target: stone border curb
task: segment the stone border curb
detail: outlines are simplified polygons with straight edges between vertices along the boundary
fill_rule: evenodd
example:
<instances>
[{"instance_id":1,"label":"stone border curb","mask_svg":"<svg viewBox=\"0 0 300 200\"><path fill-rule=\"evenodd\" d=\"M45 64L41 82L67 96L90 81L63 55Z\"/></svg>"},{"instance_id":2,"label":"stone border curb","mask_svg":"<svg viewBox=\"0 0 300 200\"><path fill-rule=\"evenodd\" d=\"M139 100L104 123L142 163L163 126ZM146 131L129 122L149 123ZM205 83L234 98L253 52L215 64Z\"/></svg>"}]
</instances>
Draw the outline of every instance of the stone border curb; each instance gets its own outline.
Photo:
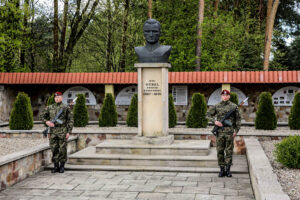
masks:
<instances>
[{"instance_id":1,"label":"stone border curb","mask_svg":"<svg viewBox=\"0 0 300 200\"><path fill-rule=\"evenodd\" d=\"M278 182L276 174L273 173L273 169L266 155L259 142L256 138L245 138L246 149L246 153L248 162L250 177L256 200L290 200L289 196L283 192L280 183Z\"/></svg>"}]
</instances>

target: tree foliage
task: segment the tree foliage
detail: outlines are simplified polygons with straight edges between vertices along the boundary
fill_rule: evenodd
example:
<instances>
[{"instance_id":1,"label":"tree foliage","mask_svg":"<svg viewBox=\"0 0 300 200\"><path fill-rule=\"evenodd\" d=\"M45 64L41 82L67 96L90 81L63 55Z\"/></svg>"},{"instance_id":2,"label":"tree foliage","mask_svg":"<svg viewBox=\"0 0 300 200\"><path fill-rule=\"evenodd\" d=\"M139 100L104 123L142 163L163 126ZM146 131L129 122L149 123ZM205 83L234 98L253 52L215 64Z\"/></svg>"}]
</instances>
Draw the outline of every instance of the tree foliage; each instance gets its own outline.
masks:
<instances>
[{"instance_id":1,"label":"tree foliage","mask_svg":"<svg viewBox=\"0 0 300 200\"><path fill-rule=\"evenodd\" d=\"M236 104L237 106L239 104L238 95L236 93L232 92L230 94L230 101Z\"/></svg>"},{"instance_id":2,"label":"tree foliage","mask_svg":"<svg viewBox=\"0 0 300 200\"><path fill-rule=\"evenodd\" d=\"M117 125L118 115L116 109L114 98L111 93L107 93L105 96L103 104L101 108L100 114L99 117L99 126L102 127L112 127Z\"/></svg>"},{"instance_id":3,"label":"tree foliage","mask_svg":"<svg viewBox=\"0 0 300 200\"><path fill-rule=\"evenodd\" d=\"M169 108L168 106L169 110L169 128L174 128L176 126L177 122L177 116L175 107L174 103L174 99L172 94L169 94Z\"/></svg>"},{"instance_id":4,"label":"tree foliage","mask_svg":"<svg viewBox=\"0 0 300 200\"><path fill-rule=\"evenodd\" d=\"M75 103L73 114L74 112L74 126L77 127L85 127L88 123L88 118L89 120L88 113L88 109L86 105L86 99L84 94L78 94L77 96L76 105Z\"/></svg>"},{"instance_id":5,"label":"tree foliage","mask_svg":"<svg viewBox=\"0 0 300 200\"><path fill-rule=\"evenodd\" d=\"M47 101L47 106L51 105L55 103L55 98L53 93L51 96L50 95Z\"/></svg>"},{"instance_id":6,"label":"tree foliage","mask_svg":"<svg viewBox=\"0 0 300 200\"><path fill-rule=\"evenodd\" d=\"M30 98L29 97L26 93L22 92L19 92L14 103L13 102L13 107L10 116L9 124L9 128L12 130L28 130L32 129L33 125L33 115Z\"/></svg>"},{"instance_id":7,"label":"tree foliage","mask_svg":"<svg viewBox=\"0 0 300 200\"><path fill-rule=\"evenodd\" d=\"M186 121L186 126L189 128L202 128L207 127L208 121L206 117L207 106L205 98L203 94L198 93L194 93L192 97L192 104L190 109L189 110L188 115Z\"/></svg>"},{"instance_id":8,"label":"tree foliage","mask_svg":"<svg viewBox=\"0 0 300 200\"><path fill-rule=\"evenodd\" d=\"M291 108L290 114L288 118L288 124L290 128L290 129L295 130L300 130L300 99L300 92L296 92L295 96L294 97L293 104Z\"/></svg>"},{"instance_id":9,"label":"tree foliage","mask_svg":"<svg viewBox=\"0 0 300 200\"><path fill-rule=\"evenodd\" d=\"M272 102L272 97L271 93L267 92L262 92L259 97L258 109L256 113L255 124L255 128L258 129L268 130L272 130L276 129L277 125L277 118L275 113L274 106Z\"/></svg>"},{"instance_id":10,"label":"tree foliage","mask_svg":"<svg viewBox=\"0 0 300 200\"><path fill-rule=\"evenodd\" d=\"M296 136L290 136L282 140L280 143L276 144L276 148L275 152L276 160L281 163L285 166L291 168L300 169L300 136L294 135Z\"/></svg>"},{"instance_id":11,"label":"tree foliage","mask_svg":"<svg viewBox=\"0 0 300 200\"><path fill-rule=\"evenodd\" d=\"M126 122L129 127L138 127L138 95L136 94L135 93L132 97L130 105L128 109L127 117Z\"/></svg>"}]
</instances>

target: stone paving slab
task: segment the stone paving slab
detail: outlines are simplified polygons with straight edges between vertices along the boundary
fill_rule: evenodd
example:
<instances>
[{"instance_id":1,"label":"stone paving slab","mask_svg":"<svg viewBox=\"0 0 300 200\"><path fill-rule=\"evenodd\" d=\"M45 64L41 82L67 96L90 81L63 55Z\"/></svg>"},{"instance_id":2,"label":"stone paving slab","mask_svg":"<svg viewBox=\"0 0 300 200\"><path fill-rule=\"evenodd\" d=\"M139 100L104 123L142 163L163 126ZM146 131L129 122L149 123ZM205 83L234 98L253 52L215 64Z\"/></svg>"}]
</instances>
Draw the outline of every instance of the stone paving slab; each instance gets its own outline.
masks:
<instances>
[{"instance_id":1,"label":"stone paving slab","mask_svg":"<svg viewBox=\"0 0 300 200\"><path fill-rule=\"evenodd\" d=\"M248 174L240 174L231 178L218 178L218 173L190 173L168 172L134 172L102 171L95 171L91 172L85 171L67 171L63 174L52 174L48 170L37 174L7 189L0 192L0 200L21 200L19 199L29 200L97 200L167 200L254 200L251 184L248 182L250 178Z\"/></svg>"}]
</instances>

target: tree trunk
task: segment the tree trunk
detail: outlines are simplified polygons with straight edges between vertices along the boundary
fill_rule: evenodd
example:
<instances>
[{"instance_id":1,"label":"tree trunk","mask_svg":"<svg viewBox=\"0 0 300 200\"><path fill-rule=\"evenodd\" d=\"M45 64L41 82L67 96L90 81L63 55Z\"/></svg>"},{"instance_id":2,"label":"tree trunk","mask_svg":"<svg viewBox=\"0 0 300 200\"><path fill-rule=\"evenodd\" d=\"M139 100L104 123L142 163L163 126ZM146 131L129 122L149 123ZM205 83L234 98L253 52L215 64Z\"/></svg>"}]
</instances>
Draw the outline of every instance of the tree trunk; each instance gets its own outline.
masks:
<instances>
[{"instance_id":1,"label":"tree trunk","mask_svg":"<svg viewBox=\"0 0 300 200\"><path fill-rule=\"evenodd\" d=\"M217 17L217 13L220 0L215 0L213 4L214 10L214 15L213 15L215 19Z\"/></svg>"},{"instance_id":2,"label":"tree trunk","mask_svg":"<svg viewBox=\"0 0 300 200\"><path fill-rule=\"evenodd\" d=\"M269 67L269 63L270 51L271 47L272 35L275 18L279 4L279 0L275 0L271 9L271 12L269 18L267 22L266 28L269 28L267 29L266 30L265 47L264 58L264 70L267 71L268 71ZM268 9L269 11L269 8Z\"/></svg>"},{"instance_id":3,"label":"tree trunk","mask_svg":"<svg viewBox=\"0 0 300 200\"><path fill-rule=\"evenodd\" d=\"M265 39L264 43L266 44L267 36L268 36L269 24L270 17L272 9L273 0L268 0L267 5L267 12L266 19L265 34Z\"/></svg>"},{"instance_id":4,"label":"tree trunk","mask_svg":"<svg viewBox=\"0 0 300 200\"><path fill-rule=\"evenodd\" d=\"M126 37L127 32L128 22L129 4L129 0L125 0L124 11L123 22L123 26L122 43L120 59L119 70L120 72L124 72L125 70L126 52L127 44L126 42L127 36Z\"/></svg>"},{"instance_id":5,"label":"tree trunk","mask_svg":"<svg viewBox=\"0 0 300 200\"><path fill-rule=\"evenodd\" d=\"M152 0L148 0L148 18L151 19L152 17Z\"/></svg>"},{"instance_id":6,"label":"tree trunk","mask_svg":"<svg viewBox=\"0 0 300 200\"><path fill-rule=\"evenodd\" d=\"M112 13L111 4L110 0L107 0L107 20L108 24L107 31L107 35L106 52L106 71L109 72L111 71L112 64L111 60L112 50L112 29L113 31L112 24L112 16L111 11Z\"/></svg>"},{"instance_id":7,"label":"tree trunk","mask_svg":"<svg viewBox=\"0 0 300 200\"><path fill-rule=\"evenodd\" d=\"M27 31L28 25L29 9L29 0L25 0L24 3L24 19L23 36L23 42L21 50L20 59L20 63L23 68L25 65L25 55L26 51L25 51L27 43L28 35Z\"/></svg>"},{"instance_id":8,"label":"tree trunk","mask_svg":"<svg viewBox=\"0 0 300 200\"><path fill-rule=\"evenodd\" d=\"M202 26L204 18L204 0L199 0L198 17L197 37L196 57L196 66L195 71L200 71L201 59L201 54L202 36Z\"/></svg>"},{"instance_id":9,"label":"tree trunk","mask_svg":"<svg viewBox=\"0 0 300 200\"><path fill-rule=\"evenodd\" d=\"M64 68L64 66L62 66L64 62L63 63L64 53L65 44L66 34L67 22L68 6L68 1L70 0L64 0L64 6L63 17L63 21L61 33L60 47L59 58L59 64L60 68Z\"/></svg>"},{"instance_id":10,"label":"tree trunk","mask_svg":"<svg viewBox=\"0 0 300 200\"><path fill-rule=\"evenodd\" d=\"M61 71L59 69L58 61L58 57L59 53L58 51L59 49L58 42L59 38L58 31L58 0L54 0L54 13L53 30L54 44L53 48L54 52L53 59L53 71L57 72Z\"/></svg>"}]
</instances>

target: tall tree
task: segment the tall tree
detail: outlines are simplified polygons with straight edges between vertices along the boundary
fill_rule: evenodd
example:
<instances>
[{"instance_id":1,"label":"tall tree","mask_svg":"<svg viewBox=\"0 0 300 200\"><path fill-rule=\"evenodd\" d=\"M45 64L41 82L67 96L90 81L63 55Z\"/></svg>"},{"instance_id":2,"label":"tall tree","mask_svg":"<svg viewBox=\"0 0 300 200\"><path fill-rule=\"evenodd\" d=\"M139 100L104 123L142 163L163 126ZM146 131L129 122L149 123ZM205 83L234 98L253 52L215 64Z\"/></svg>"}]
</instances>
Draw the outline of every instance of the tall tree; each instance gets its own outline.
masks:
<instances>
[{"instance_id":1,"label":"tall tree","mask_svg":"<svg viewBox=\"0 0 300 200\"><path fill-rule=\"evenodd\" d=\"M54 11L53 28L53 40L54 38L53 49L54 53L53 54L53 65L54 71L60 71L59 68L59 60L58 62L59 56L59 37L58 28L59 30L58 23L58 0L54 0Z\"/></svg>"},{"instance_id":2,"label":"tall tree","mask_svg":"<svg viewBox=\"0 0 300 200\"><path fill-rule=\"evenodd\" d=\"M265 30L265 41L264 60L264 70L267 71L268 71L269 67L269 62L271 46L272 36L274 24L275 18L279 4L279 0L268 0L267 11L266 32Z\"/></svg>"},{"instance_id":3,"label":"tall tree","mask_svg":"<svg viewBox=\"0 0 300 200\"><path fill-rule=\"evenodd\" d=\"M195 71L200 71L201 59L201 54L202 36L202 26L204 18L204 0L199 0L198 14L198 18L197 35L197 39L196 56L196 67Z\"/></svg>"},{"instance_id":4,"label":"tall tree","mask_svg":"<svg viewBox=\"0 0 300 200\"><path fill-rule=\"evenodd\" d=\"M90 0L88 0L84 8L81 8L82 0L76 0L76 9L73 17L67 14L68 10L68 0L64 0L63 26L61 32L61 36L60 51L59 53L58 40L58 17L56 17L56 11L58 7L57 4L57 0L54 0L54 60L53 71L58 72L64 72L70 69L72 62L72 56L74 48L88 26L95 13L96 8L99 4L99 0L94 0L93 4ZM71 18L69 36L67 41L66 39L66 34L67 18ZM56 61L57 58L57 63Z\"/></svg>"},{"instance_id":5,"label":"tall tree","mask_svg":"<svg viewBox=\"0 0 300 200\"><path fill-rule=\"evenodd\" d=\"M126 53L127 41L127 33L128 23L129 5L130 1L129 0L125 0L124 8L123 25L122 43L121 48L119 70L120 72L124 72L125 70Z\"/></svg>"}]
</instances>

